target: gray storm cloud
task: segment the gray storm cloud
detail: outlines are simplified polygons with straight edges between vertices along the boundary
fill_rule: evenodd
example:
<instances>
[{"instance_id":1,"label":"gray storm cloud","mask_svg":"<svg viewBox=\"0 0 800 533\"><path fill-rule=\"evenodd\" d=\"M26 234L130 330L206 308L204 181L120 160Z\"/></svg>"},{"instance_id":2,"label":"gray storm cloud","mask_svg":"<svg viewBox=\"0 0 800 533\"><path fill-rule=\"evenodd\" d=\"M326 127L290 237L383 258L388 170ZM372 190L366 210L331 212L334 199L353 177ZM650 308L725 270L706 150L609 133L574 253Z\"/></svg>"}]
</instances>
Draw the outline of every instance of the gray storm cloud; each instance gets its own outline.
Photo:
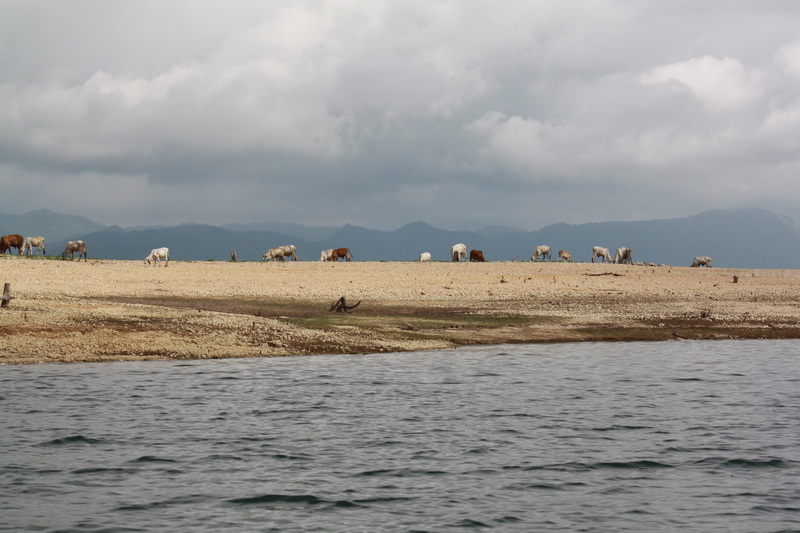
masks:
<instances>
[{"instance_id":1,"label":"gray storm cloud","mask_svg":"<svg viewBox=\"0 0 800 533\"><path fill-rule=\"evenodd\" d=\"M794 2L673 2L661 7L635 2L382 2L121 2L81 1L64 4L13 1L0 4L0 180L7 200L3 212L19 212L44 207L118 224L284 220L310 224L354 223L387 230L418 219L453 228L505 223L534 229L546 223L681 216L712 208L757 206L798 217L800 123L800 36Z\"/></svg>"}]
</instances>

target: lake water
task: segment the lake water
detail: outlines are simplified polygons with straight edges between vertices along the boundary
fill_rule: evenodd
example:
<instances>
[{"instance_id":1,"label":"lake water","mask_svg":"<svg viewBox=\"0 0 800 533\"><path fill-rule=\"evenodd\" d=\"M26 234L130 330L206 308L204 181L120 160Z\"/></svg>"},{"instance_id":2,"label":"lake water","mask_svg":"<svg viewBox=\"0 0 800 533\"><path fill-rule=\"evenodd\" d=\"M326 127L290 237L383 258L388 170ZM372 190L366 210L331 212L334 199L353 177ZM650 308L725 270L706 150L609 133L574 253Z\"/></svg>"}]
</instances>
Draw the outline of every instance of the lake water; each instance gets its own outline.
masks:
<instances>
[{"instance_id":1,"label":"lake water","mask_svg":"<svg viewBox=\"0 0 800 533\"><path fill-rule=\"evenodd\" d=\"M717 341L713 342L615 343L499 346L436 352L211 361L52 365L0 367L0 531L448 531L491 529L502 531L726 531L800 531L800 341Z\"/></svg>"}]
</instances>

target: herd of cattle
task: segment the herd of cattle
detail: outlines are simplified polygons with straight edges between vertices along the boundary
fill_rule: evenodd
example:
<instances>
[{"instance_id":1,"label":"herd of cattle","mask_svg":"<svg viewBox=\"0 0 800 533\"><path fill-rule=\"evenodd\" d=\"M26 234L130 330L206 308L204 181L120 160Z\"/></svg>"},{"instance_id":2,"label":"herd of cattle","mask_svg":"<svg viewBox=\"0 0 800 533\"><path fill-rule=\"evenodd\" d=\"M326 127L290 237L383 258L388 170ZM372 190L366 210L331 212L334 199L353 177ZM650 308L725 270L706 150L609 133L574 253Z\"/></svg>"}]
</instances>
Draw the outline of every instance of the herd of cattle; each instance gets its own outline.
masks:
<instances>
[{"instance_id":1,"label":"herd of cattle","mask_svg":"<svg viewBox=\"0 0 800 533\"><path fill-rule=\"evenodd\" d=\"M40 236L36 237L25 237L15 234L0 237L0 254L11 253L15 247L19 255L33 253L33 248L37 248L37 254L45 255L45 238ZM632 249L625 247L618 248L613 259L608 248L596 246L592 249L591 262L596 261L621 264L633 264ZM481 250L471 249L468 255L466 244L461 243L451 246L450 255L452 262L470 261L485 262L486 258ZM298 260L296 245L287 245L268 250L262 257L263 261L283 261L287 259ZM62 261L69 256L74 261L74 254L78 251L78 259L83 258L88 261L85 241L69 241L61 255ZM353 256L348 248L322 250L319 260L337 262L340 258L350 262ZM169 262L169 248L154 248L144 260L145 264L159 265L163 259L165 267ZM530 261L551 261L551 247L546 245L536 246ZM699 256L694 258L691 267L712 266L710 256ZM561 249L558 253L558 261L573 262L571 254ZM418 259L423 262L432 260L431 252L423 252ZM235 257L235 252L231 255Z\"/></svg>"}]
</instances>

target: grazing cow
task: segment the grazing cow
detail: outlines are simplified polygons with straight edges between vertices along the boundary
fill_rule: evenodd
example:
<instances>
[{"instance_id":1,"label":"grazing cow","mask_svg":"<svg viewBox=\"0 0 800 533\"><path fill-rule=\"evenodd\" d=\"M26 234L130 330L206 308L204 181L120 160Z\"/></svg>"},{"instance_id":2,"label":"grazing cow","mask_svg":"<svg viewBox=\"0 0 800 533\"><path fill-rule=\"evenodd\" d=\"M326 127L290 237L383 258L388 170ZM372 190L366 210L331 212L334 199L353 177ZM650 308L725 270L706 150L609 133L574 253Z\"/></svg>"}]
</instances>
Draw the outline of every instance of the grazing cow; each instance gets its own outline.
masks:
<instances>
[{"instance_id":1,"label":"grazing cow","mask_svg":"<svg viewBox=\"0 0 800 533\"><path fill-rule=\"evenodd\" d=\"M169 249L165 247L155 249L151 250L150 254L143 260L145 264L152 264L156 266L160 263L162 259L165 260L165 267L168 266L169 258Z\"/></svg>"},{"instance_id":2,"label":"grazing cow","mask_svg":"<svg viewBox=\"0 0 800 533\"><path fill-rule=\"evenodd\" d=\"M541 258L543 259L550 260L551 256L551 248L546 245L540 245L535 248L535 253L531 256L531 261L535 261Z\"/></svg>"},{"instance_id":3,"label":"grazing cow","mask_svg":"<svg viewBox=\"0 0 800 533\"><path fill-rule=\"evenodd\" d=\"M295 261L299 260L298 259L296 253L296 245L287 245L279 247L283 252L285 258L290 258Z\"/></svg>"},{"instance_id":4,"label":"grazing cow","mask_svg":"<svg viewBox=\"0 0 800 533\"><path fill-rule=\"evenodd\" d=\"M267 253L263 254L262 259L264 262L271 259L274 261L281 261L281 262L285 261L285 253L283 248L275 248L273 249L269 249Z\"/></svg>"},{"instance_id":5,"label":"grazing cow","mask_svg":"<svg viewBox=\"0 0 800 533\"><path fill-rule=\"evenodd\" d=\"M625 247L621 247L617 249L615 257L614 262L618 264L632 264L632 249Z\"/></svg>"},{"instance_id":6,"label":"grazing cow","mask_svg":"<svg viewBox=\"0 0 800 533\"><path fill-rule=\"evenodd\" d=\"M467 249L464 243L459 243L451 247L451 255L452 261L459 261L459 262L463 259L465 262L467 259Z\"/></svg>"},{"instance_id":7,"label":"grazing cow","mask_svg":"<svg viewBox=\"0 0 800 533\"><path fill-rule=\"evenodd\" d=\"M591 262L594 263L597 257L601 258L605 262L612 262L608 248L602 248L604 247L595 246L593 249Z\"/></svg>"},{"instance_id":8,"label":"grazing cow","mask_svg":"<svg viewBox=\"0 0 800 533\"><path fill-rule=\"evenodd\" d=\"M328 261L330 258L334 250L332 249L329 249L321 251L321 253L319 261Z\"/></svg>"},{"instance_id":9,"label":"grazing cow","mask_svg":"<svg viewBox=\"0 0 800 533\"><path fill-rule=\"evenodd\" d=\"M69 241L62 254L60 259L65 260L68 254L70 254L71 260L74 260L74 253L77 252L79 253L79 262L82 255L84 260L88 262L88 256L86 250L86 243L83 241Z\"/></svg>"},{"instance_id":10,"label":"grazing cow","mask_svg":"<svg viewBox=\"0 0 800 533\"><path fill-rule=\"evenodd\" d=\"M24 236L16 234L8 235L0 237L0 254L5 254L6 250L11 254L11 248L17 248L19 256L23 253L24 241Z\"/></svg>"},{"instance_id":11,"label":"grazing cow","mask_svg":"<svg viewBox=\"0 0 800 533\"><path fill-rule=\"evenodd\" d=\"M328 260L334 262L338 261L339 258L344 258L348 262L350 262L352 257L349 248L340 248L332 250L331 254Z\"/></svg>"},{"instance_id":12,"label":"grazing cow","mask_svg":"<svg viewBox=\"0 0 800 533\"><path fill-rule=\"evenodd\" d=\"M705 266L711 268L712 266L711 262L711 258L707 256L698 256L694 258L691 267L696 267Z\"/></svg>"},{"instance_id":13,"label":"grazing cow","mask_svg":"<svg viewBox=\"0 0 800 533\"><path fill-rule=\"evenodd\" d=\"M32 253L33 248L37 248L37 255L46 255L46 252L44 244L45 242L45 238L41 236L34 237L25 237L23 244L23 254Z\"/></svg>"},{"instance_id":14,"label":"grazing cow","mask_svg":"<svg viewBox=\"0 0 800 533\"><path fill-rule=\"evenodd\" d=\"M558 255L559 260L563 260L567 262L573 262L572 258L570 253L564 250L559 250Z\"/></svg>"},{"instance_id":15,"label":"grazing cow","mask_svg":"<svg viewBox=\"0 0 800 533\"><path fill-rule=\"evenodd\" d=\"M419 261L423 262L430 261L431 261L432 258L431 253L427 252L423 252L420 256Z\"/></svg>"},{"instance_id":16,"label":"grazing cow","mask_svg":"<svg viewBox=\"0 0 800 533\"><path fill-rule=\"evenodd\" d=\"M474 250L474 249L470 251L470 255L469 258L470 262L486 262L486 260L481 250Z\"/></svg>"}]
</instances>

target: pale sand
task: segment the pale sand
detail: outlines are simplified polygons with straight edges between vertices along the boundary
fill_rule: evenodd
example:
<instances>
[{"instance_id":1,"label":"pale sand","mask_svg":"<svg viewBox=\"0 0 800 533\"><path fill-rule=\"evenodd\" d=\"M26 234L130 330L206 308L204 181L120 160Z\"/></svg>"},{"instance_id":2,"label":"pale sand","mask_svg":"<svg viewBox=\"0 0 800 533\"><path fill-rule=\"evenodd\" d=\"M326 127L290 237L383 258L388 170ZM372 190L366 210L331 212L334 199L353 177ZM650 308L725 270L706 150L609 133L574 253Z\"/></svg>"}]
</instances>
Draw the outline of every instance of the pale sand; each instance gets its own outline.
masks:
<instances>
[{"instance_id":1,"label":"pale sand","mask_svg":"<svg viewBox=\"0 0 800 533\"><path fill-rule=\"evenodd\" d=\"M0 312L0 364L55 362L243 357L335 353L367 353L450 348L468 344L605 340L652 340L698 338L800 338L800 271L524 262L461 263L373 262L331 263L309 262L171 262L168 268L146 266L140 261L91 260L87 263L6 256L0 258L1 283L10 283L14 300ZM363 302L347 314L328 311L332 302L344 295L349 303Z\"/></svg>"}]
</instances>

